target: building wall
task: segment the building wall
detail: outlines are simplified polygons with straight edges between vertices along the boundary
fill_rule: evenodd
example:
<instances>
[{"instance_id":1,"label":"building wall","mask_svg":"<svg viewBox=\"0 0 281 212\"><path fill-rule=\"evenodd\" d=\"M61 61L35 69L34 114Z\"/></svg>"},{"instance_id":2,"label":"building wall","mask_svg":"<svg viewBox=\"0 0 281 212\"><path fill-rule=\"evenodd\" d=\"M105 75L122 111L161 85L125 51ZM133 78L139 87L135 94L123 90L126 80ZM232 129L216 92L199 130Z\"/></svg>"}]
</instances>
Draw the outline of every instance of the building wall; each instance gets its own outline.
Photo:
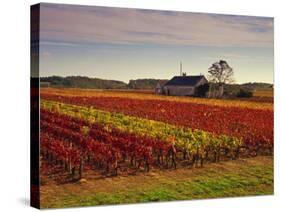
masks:
<instances>
[{"instance_id":1,"label":"building wall","mask_svg":"<svg viewBox=\"0 0 281 212\"><path fill-rule=\"evenodd\" d=\"M163 89L161 88L155 88L155 94L163 94Z\"/></svg>"},{"instance_id":2,"label":"building wall","mask_svg":"<svg viewBox=\"0 0 281 212\"><path fill-rule=\"evenodd\" d=\"M204 84L208 83L208 82L205 77L203 78L197 83L196 87L197 87Z\"/></svg>"},{"instance_id":3,"label":"building wall","mask_svg":"<svg viewBox=\"0 0 281 212\"><path fill-rule=\"evenodd\" d=\"M191 96L195 94L195 87L189 86L164 86L164 92L166 95L179 96Z\"/></svg>"},{"instance_id":4,"label":"building wall","mask_svg":"<svg viewBox=\"0 0 281 212\"><path fill-rule=\"evenodd\" d=\"M155 89L155 94L163 94L163 87L158 83Z\"/></svg>"}]
</instances>

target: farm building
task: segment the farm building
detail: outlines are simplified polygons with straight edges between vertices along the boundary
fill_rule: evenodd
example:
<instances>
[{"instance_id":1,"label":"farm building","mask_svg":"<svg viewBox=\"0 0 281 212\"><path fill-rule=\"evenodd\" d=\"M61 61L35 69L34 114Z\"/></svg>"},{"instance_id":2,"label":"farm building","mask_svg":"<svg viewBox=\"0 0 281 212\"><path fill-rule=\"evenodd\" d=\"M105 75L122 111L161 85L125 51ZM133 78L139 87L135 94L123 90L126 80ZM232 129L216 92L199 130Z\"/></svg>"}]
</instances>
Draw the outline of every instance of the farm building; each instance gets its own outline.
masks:
<instances>
[{"instance_id":1,"label":"farm building","mask_svg":"<svg viewBox=\"0 0 281 212\"><path fill-rule=\"evenodd\" d=\"M164 85L170 80L159 80L155 88L155 93L158 94L164 94Z\"/></svg>"},{"instance_id":2,"label":"farm building","mask_svg":"<svg viewBox=\"0 0 281 212\"><path fill-rule=\"evenodd\" d=\"M165 95L182 96L196 96L197 94L197 90L199 86L203 85L208 83L208 81L203 75L195 76L187 76L183 75L185 76L176 76L174 77L166 83L164 84L163 88L163 92Z\"/></svg>"}]
</instances>

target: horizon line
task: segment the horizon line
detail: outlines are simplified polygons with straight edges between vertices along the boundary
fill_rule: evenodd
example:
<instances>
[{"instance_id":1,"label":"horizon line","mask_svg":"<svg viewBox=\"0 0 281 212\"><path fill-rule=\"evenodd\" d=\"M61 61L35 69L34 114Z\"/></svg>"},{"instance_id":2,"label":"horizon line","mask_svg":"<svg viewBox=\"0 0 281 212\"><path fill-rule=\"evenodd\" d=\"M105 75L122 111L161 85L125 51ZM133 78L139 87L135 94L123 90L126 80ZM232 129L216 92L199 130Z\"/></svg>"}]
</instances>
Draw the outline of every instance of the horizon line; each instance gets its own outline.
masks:
<instances>
[{"instance_id":1,"label":"horizon line","mask_svg":"<svg viewBox=\"0 0 281 212\"><path fill-rule=\"evenodd\" d=\"M32 77L30 78L40 78L47 77L45 78L52 77L59 77L63 78L72 77L84 77L94 79L106 80L115 81L124 82L122 83L128 84L131 79L132 80L164 80L171 80L169 79L148 78L142 78L130 79L128 82L128 83L126 81L114 79L94 77L83 75L70 75L66 76L54 75L48 75L50 76L46 76ZM231 83L225 83L228 84L237 85L252 83L263 83L267 84L274 85L274 82L255 81L254 81L246 81L248 82L244 82L236 83L237 82ZM189 76L205 76L204 74L202 75L186 75ZM180 76L178 75L175 75L172 77L176 76ZM209 81L207 78L206 79Z\"/></svg>"}]
</instances>

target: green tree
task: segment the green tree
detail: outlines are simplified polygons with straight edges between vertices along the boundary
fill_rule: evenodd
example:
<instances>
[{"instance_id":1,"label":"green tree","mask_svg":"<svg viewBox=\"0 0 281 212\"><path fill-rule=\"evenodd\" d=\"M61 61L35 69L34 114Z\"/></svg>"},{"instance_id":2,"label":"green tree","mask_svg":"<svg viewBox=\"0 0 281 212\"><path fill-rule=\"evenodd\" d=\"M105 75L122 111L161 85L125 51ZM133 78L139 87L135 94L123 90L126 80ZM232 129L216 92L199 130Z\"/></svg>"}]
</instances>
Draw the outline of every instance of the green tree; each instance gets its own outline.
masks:
<instances>
[{"instance_id":1,"label":"green tree","mask_svg":"<svg viewBox=\"0 0 281 212\"><path fill-rule=\"evenodd\" d=\"M218 84L219 88L219 92L218 96L221 97L223 96L224 90L224 85L227 83L233 83L234 81L233 74L234 76L233 68L229 66L227 62L223 60L221 60L218 62L213 63L208 72L209 74L208 76L211 82L216 83Z\"/></svg>"}]
</instances>

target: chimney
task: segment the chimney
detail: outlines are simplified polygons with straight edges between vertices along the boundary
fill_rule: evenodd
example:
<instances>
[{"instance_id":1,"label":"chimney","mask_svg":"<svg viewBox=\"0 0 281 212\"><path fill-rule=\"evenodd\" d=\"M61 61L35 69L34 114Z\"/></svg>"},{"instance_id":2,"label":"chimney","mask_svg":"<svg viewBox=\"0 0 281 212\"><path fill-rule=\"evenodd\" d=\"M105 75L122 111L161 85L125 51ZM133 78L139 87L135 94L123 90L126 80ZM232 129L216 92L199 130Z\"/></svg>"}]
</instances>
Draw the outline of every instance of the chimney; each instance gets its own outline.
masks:
<instances>
[{"instance_id":1,"label":"chimney","mask_svg":"<svg viewBox=\"0 0 281 212\"><path fill-rule=\"evenodd\" d=\"M180 60L180 75L181 77L183 73L182 72L182 62Z\"/></svg>"}]
</instances>

